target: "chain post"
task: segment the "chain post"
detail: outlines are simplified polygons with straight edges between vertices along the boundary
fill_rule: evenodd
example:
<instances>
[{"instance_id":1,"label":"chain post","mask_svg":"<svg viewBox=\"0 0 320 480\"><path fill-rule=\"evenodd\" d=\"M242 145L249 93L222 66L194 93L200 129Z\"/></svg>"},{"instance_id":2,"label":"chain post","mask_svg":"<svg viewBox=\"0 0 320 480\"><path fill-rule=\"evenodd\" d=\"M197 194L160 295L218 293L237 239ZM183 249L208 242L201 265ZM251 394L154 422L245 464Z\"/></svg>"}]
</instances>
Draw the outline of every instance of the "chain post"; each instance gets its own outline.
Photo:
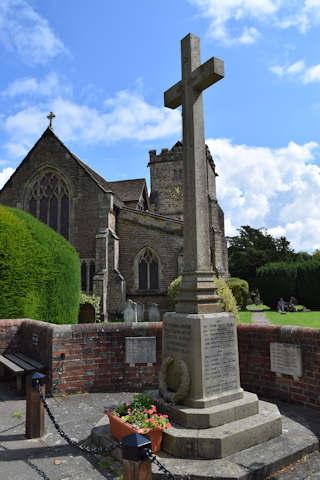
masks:
<instances>
[{"instance_id":1,"label":"chain post","mask_svg":"<svg viewBox=\"0 0 320 480\"><path fill-rule=\"evenodd\" d=\"M45 395L45 375L37 372L31 376L29 375L26 380L26 426L25 431L26 437L30 439L42 437L45 433L45 424L44 407L41 401L40 390L43 396Z\"/></svg>"},{"instance_id":2,"label":"chain post","mask_svg":"<svg viewBox=\"0 0 320 480\"><path fill-rule=\"evenodd\" d=\"M150 449L151 445L151 442L148 436L135 433L122 438L122 451L123 473L123 480L152 480L151 462L146 456L145 449Z\"/></svg>"}]
</instances>

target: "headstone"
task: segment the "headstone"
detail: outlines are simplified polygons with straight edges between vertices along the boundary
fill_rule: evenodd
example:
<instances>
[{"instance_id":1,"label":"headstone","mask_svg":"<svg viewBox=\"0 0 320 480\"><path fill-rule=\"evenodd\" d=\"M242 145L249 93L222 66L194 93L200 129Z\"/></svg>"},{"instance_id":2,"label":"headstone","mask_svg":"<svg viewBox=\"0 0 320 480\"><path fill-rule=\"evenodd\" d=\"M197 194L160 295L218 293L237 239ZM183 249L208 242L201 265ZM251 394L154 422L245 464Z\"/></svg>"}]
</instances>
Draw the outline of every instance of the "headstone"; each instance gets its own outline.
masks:
<instances>
[{"instance_id":1,"label":"headstone","mask_svg":"<svg viewBox=\"0 0 320 480\"><path fill-rule=\"evenodd\" d=\"M300 377L303 375L302 360L301 345L280 343L270 342L270 370L277 373L291 375L295 377Z\"/></svg>"},{"instance_id":2,"label":"headstone","mask_svg":"<svg viewBox=\"0 0 320 480\"><path fill-rule=\"evenodd\" d=\"M160 322L161 320L161 314L159 309L159 305L155 303L152 303L149 308L148 311L148 318L149 322Z\"/></svg>"},{"instance_id":3,"label":"headstone","mask_svg":"<svg viewBox=\"0 0 320 480\"><path fill-rule=\"evenodd\" d=\"M144 322L144 304L141 302L137 302L137 321L140 322Z\"/></svg>"},{"instance_id":4,"label":"headstone","mask_svg":"<svg viewBox=\"0 0 320 480\"><path fill-rule=\"evenodd\" d=\"M80 309L79 313L78 322L79 324L88 323L95 323L95 309L92 304L88 303L85 303L80 305Z\"/></svg>"},{"instance_id":5,"label":"headstone","mask_svg":"<svg viewBox=\"0 0 320 480\"><path fill-rule=\"evenodd\" d=\"M126 303L124 311L124 322L136 323L137 321L137 304L130 299L126 302Z\"/></svg>"},{"instance_id":6,"label":"headstone","mask_svg":"<svg viewBox=\"0 0 320 480\"><path fill-rule=\"evenodd\" d=\"M125 363L131 364L144 363L151 364L156 362L156 337L125 337Z\"/></svg>"}]
</instances>

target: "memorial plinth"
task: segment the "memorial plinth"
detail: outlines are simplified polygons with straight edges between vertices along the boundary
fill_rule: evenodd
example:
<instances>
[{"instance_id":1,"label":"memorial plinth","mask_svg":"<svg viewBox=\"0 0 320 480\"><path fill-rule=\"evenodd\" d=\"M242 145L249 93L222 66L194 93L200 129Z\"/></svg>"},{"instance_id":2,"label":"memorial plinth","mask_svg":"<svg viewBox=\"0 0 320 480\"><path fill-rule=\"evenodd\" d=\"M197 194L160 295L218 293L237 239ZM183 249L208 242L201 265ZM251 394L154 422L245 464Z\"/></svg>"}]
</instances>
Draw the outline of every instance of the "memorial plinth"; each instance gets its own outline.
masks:
<instances>
[{"instance_id":1,"label":"memorial plinth","mask_svg":"<svg viewBox=\"0 0 320 480\"><path fill-rule=\"evenodd\" d=\"M188 397L184 400L183 404L197 408L205 408L229 401L240 399L244 395L240 385L236 326L233 313L201 314L185 314L170 312L164 315L163 324L163 358L171 357L185 362L188 367L190 378L190 389Z\"/></svg>"}]
</instances>

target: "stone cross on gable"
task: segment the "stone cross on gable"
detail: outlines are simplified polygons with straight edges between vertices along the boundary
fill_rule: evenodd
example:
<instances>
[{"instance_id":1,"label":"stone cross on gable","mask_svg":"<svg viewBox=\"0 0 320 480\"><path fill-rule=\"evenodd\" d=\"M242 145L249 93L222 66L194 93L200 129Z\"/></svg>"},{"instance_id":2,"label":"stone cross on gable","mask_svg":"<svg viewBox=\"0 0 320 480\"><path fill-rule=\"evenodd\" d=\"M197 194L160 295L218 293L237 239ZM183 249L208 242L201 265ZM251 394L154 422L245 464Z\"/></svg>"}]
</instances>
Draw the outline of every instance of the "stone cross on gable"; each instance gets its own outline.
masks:
<instances>
[{"instance_id":1,"label":"stone cross on gable","mask_svg":"<svg viewBox=\"0 0 320 480\"><path fill-rule=\"evenodd\" d=\"M206 157L202 92L204 90L224 77L224 62L214 57L201 65L200 50L200 38L192 34L188 34L181 42L181 57L182 79L164 93L164 106L174 109L182 104L183 132L184 180L184 271L176 311L188 313L208 313L219 311L218 298L213 292L215 288L211 266L210 255L209 216Z\"/></svg>"},{"instance_id":2,"label":"stone cross on gable","mask_svg":"<svg viewBox=\"0 0 320 480\"><path fill-rule=\"evenodd\" d=\"M49 119L49 128L53 128L52 123L53 118L57 117L56 116L53 112L49 112L51 113L46 117Z\"/></svg>"}]
</instances>

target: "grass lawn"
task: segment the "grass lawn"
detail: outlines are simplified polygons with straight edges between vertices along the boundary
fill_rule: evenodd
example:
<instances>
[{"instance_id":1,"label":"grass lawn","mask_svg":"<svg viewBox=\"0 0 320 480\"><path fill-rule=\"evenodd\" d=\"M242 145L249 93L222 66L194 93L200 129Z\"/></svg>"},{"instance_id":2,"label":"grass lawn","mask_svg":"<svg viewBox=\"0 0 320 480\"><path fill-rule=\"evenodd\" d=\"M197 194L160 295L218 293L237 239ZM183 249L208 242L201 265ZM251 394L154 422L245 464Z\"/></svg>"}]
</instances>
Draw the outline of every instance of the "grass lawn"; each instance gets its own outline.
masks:
<instances>
[{"instance_id":1,"label":"grass lawn","mask_svg":"<svg viewBox=\"0 0 320 480\"><path fill-rule=\"evenodd\" d=\"M249 311L241 311L240 313L239 311L240 323L252 323L252 313Z\"/></svg>"},{"instance_id":2,"label":"grass lawn","mask_svg":"<svg viewBox=\"0 0 320 480\"><path fill-rule=\"evenodd\" d=\"M269 320L271 324L280 325L288 325L317 328L320 328L320 311L304 312L289 312L285 314L281 314L277 312L271 311L266 311L265 313Z\"/></svg>"}]
</instances>

